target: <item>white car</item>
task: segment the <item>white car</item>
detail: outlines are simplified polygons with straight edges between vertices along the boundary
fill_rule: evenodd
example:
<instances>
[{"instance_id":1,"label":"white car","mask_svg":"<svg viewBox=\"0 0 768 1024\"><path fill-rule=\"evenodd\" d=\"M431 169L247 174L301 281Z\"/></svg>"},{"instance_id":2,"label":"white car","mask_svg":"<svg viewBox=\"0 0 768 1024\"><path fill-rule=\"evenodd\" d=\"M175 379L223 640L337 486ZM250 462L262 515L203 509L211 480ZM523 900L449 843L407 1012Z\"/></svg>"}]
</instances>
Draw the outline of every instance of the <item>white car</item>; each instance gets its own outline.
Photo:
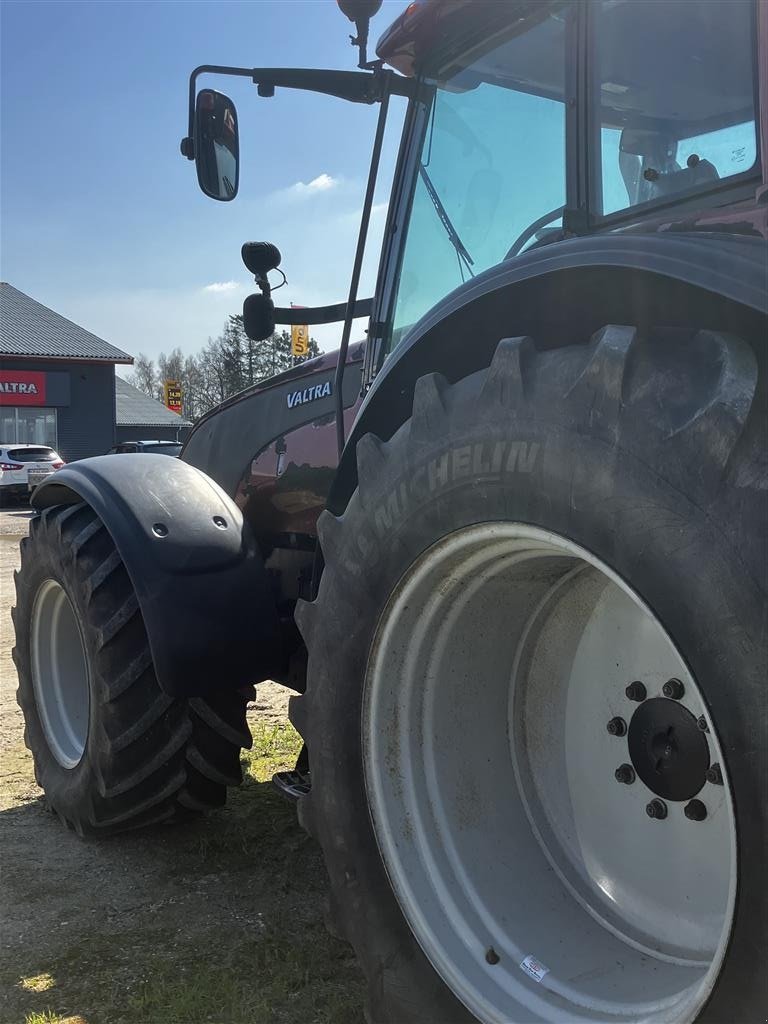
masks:
<instances>
[{"instance_id":1,"label":"white car","mask_svg":"<svg viewBox=\"0 0 768 1024\"><path fill-rule=\"evenodd\" d=\"M0 445L0 501L12 496L27 497L40 482L65 464L58 453L50 447L31 444Z\"/></svg>"}]
</instances>

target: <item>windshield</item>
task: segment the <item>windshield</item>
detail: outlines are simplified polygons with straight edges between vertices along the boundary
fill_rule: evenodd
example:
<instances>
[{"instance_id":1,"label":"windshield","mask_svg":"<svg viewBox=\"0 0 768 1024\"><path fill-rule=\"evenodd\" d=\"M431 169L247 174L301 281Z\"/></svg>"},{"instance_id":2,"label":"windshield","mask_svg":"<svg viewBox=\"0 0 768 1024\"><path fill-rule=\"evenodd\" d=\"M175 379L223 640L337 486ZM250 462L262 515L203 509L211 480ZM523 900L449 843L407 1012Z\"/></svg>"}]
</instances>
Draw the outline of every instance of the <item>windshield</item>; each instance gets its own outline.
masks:
<instances>
[{"instance_id":1,"label":"windshield","mask_svg":"<svg viewBox=\"0 0 768 1024\"><path fill-rule=\"evenodd\" d=\"M154 445L149 444L143 446L141 450L143 452L156 453L173 456L177 456L181 452L182 446L181 444L176 444Z\"/></svg>"},{"instance_id":2,"label":"windshield","mask_svg":"<svg viewBox=\"0 0 768 1024\"><path fill-rule=\"evenodd\" d=\"M436 89L429 113L402 261L390 345L395 346L404 332L446 294L472 276L502 261L514 246L534 243L561 223L560 212L565 202L565 114L563 92L565 57L565 15L554 14L461 67ZM517 241L533 225L537 225L530 236Z\"/></svg>"},{"instance_id":3,"label":"windshield","mask_svg":"<svg viewBox=\"0 0 768 1024\"><path fill-rule=\"evenodd\" d=\"M8 449L8 458L18 463L41 462L53 462L58 460L59 456L55 451L47 447L27 447L25 448Z\"/></svg>"}]
</instances>

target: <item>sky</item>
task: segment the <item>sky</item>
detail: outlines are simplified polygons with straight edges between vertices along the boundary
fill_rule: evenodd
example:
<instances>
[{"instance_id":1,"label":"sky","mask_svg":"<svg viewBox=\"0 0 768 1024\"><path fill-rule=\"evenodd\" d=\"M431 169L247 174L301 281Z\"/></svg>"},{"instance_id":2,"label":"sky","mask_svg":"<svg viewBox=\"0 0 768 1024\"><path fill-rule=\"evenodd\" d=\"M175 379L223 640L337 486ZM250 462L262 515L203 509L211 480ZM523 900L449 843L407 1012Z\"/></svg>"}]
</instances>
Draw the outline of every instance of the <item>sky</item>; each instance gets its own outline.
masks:
<instances>
[{"instance_id":1,"label":"sky","mask_svg":"<svg viewBox=\"0 0 768 1024\"><path fill-rule=\"evenodd\" d=\"M220 333L228 314L238 312L254 285L239 256L245 240L270 240L280 247L289 284L274 297L278 304L314 305L346 300L378 108L279 89L273 99L261 99L247 79L204 76L199 82L231 95L238 109L241 144L240 193L232 203L213 202L199 191L193 164L180 156L179 141L186 133L188 76L198 64L355 68L358 53L348 42L353 27L330 0L197 0L79 2L2 0L0 7L0 110L4 139L0 156L0 278L134 356L142 352L153 358L178 346L189 355ZM360 295L371 295L405 101L393 98ZM386 0L370 30L373 43L405 6L404 0ZM311 330L324 350L337 346L342 326L330 325ZM362 336L362 320L352 334Z\"/></svg>"}]
</instances>

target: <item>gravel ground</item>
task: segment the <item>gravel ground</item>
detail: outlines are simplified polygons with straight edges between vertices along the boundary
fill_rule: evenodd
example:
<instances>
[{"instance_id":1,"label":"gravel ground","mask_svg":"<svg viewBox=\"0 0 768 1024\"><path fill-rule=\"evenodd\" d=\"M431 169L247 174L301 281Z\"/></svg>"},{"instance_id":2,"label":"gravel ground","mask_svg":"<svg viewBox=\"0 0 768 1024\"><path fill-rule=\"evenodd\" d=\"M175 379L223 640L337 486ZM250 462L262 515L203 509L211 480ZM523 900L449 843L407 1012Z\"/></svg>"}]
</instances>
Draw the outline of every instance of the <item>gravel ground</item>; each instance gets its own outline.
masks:
<instances>
[{"instance_id":1,"label":"gravel ground","mask_svg":"<svg viewBox=\"0 0 768 1024\"><path fill-rule=\"evenodd\" d=\"M2 882L0 889L0 1022L70 1024L194 1024L359 1022L361 981L349 947L328 937L321 922L327 882L319 851L296 825L294 808L280 798L268 781L273 771L292 766L298 741L285 716L289 691L273 683L260 684L248 718L255 737L254 749L244 760L246 784L231 797L226 807L190 824L123 836L100 842L82 840L61 827L45 808L23 740L23 720L15 701L16 674L11 655L13 636L10 609L14 601L13 571L19 565L19 538L26 533L30 512L18 509L0 511L0 831Z\"/></svg>"}]
</instances>

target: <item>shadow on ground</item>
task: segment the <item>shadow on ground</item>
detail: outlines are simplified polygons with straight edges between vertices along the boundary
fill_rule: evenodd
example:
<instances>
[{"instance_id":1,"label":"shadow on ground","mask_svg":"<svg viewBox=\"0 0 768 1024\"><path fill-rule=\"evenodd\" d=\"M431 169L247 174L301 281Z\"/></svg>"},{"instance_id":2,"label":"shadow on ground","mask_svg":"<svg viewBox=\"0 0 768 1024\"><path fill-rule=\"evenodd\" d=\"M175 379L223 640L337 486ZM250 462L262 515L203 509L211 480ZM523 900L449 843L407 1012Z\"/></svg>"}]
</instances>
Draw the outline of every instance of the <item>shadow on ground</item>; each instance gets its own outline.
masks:
<instances>
[{"instance_id":1,"label":"shadow on ground","mask_svg":"<svg viewBox=\"0 0 768 1024\"><path fill-rule=\"evenodd\" d=\"M0 1020L19 1022L72 1020L78 1024L196 1024L202 1022L257 1024L263 1022L356 1024L361 1021L362 981L349 947L326 934L322 921L327 878L318 848L297 826L295 812L268 784L250 775L226 808L196 822L101 841L83 840L65 830L36 797L1 813L3 956L0 979Z\"/></svg>"}]
</instances>

